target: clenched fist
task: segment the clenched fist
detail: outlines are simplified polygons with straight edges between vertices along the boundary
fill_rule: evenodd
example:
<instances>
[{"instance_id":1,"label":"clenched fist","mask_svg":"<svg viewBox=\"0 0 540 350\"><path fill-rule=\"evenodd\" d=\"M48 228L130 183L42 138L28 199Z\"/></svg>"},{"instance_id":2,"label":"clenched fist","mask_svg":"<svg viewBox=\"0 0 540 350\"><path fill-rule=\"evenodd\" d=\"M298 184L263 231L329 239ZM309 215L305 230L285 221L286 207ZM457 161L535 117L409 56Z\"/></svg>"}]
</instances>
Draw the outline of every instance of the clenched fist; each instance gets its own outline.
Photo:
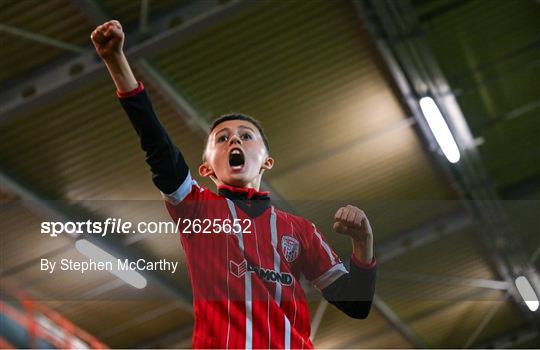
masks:
<instances>
[{"instance_id":1,"label":"clenched fist","mask_svg":"<svg viewBox=\"0 0 540 350\"><path fill-rule=\"evenodd\" d=\"M92 32L90 38L99 56L105 61L110 58L116 55L120 55L122 53L125 36L120 23L115 20L111 20L100 25Z\"/></svg>"},{"instance_id":2,"label":"clenched fist","mask_svg":"<svg viewBox=\"0 0 540 350\"><path fill-rule=\"evenodd\" d=\"M360 209L351 205L339 208L334 217L334 223L333 228L336 232L348 235L355 239L359 239L372 234L372 229L365 213Z\"/></svg>"},{"instance_id":3,"label":"clenched fist","mask_svg":"<svg viewBox=\"0 0 540 350\"><path fill-rule=\"evenodd\" d=\"M334 223L333 228L336 232L350 236L352 238L353 248L353 254L359 262L367 264L372 263L373 253L373 235L371 226L364 212L360 209L351 205L339 208L334 217Z\"/></svg>"}]
</instances>

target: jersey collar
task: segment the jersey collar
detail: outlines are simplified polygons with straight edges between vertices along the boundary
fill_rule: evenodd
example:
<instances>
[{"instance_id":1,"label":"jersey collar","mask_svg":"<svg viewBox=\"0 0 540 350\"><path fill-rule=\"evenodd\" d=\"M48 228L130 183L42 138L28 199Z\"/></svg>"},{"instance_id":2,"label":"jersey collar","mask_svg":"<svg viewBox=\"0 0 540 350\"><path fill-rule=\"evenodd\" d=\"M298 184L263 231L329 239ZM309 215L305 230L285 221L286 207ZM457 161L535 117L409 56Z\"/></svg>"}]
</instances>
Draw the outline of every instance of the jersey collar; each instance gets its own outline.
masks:
<instances>
[{"instance_id":1,"label":"jersey collar","mask_svg":"<svg viewBox=\"0 0 540 350\"><path fill-rule=\"evenodd\" d=\"M225 185L218 185L218 194L231 200L241 209L247 214L252 217L257 217L266 211L271 206L270 201L269 192L265 191L258 191L253 188L242 188Z\"/></svg>"},{"instance_id":2,"label":"jersey collar","mask_svg":"<svg viewBox=\"0 0 540 350\"><path fill-rule=\"evenodd\" d=\"M223 196L229 198L233 200L237 199L241 200L254 199L258 200L269 199L269 191L259 191L253 188L246 188L236 187L225 185L218 185L218 193Z\"/></svg>"}]
</instances>

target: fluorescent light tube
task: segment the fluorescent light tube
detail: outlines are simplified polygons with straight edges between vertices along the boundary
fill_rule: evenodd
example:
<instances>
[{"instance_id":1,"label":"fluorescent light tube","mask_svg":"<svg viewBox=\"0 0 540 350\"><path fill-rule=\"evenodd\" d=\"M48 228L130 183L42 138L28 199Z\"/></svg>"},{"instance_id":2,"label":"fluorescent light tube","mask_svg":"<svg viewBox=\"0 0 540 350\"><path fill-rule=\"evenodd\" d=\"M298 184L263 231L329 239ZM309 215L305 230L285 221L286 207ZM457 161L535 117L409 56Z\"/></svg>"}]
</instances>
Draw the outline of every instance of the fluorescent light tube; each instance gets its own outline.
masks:
<instances>
[{"instance_id":1,"label":"fluorescent light tube","mask_svg":"<svg viewBox=\"0 0 540 350\"><path fill-rule=\"evenodd\" d=\"M525 302L528 308L533 312L537 310L539 306L539 300L527 278L523 276L518 276L515 281L516 286L521 296Z\"/></svg>"},{"instance_id":2,"label":"fluorescent light tube","mask_svg":"<svg viewBox=\"0 0 540 350\"><path fill-rule=\"evenodd\" d=\"M147 280L139 272L132 270L118 270L118 259L94 244L84 239L81 239L76 241L75 245L77 250L88 258L102 262L111 262L113 268L110 272L125 282L139 289L145 288L147 284Z\"/></svg>"},{"instance_id":3,"label":"fluorescent light tube","mask_svg":"<svg viewBox=\"0 0 540 350\"><path fill-rule=\"evenodd\" d=\"M419 102L421 110L435 138L449 162L456 163L460 160L460 152L451 132L436 103L431 97L422 97Z\"/></svg>"}]
</instances>

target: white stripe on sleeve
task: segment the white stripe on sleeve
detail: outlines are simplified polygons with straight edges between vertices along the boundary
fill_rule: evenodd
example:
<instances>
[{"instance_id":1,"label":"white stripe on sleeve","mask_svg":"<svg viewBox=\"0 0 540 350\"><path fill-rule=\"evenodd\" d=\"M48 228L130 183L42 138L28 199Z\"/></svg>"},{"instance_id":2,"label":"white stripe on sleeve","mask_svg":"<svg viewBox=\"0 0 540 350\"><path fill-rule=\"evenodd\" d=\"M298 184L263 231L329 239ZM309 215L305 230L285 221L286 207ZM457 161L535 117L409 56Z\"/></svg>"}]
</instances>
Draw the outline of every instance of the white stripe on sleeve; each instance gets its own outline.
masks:
<instances>
[{"instance_id":1,"label":"white stripe on sleeve","mask_svg":"<svg viewBox=\"0 0 540 350\"><path fill-rule=\"evenodd\" d=\"M321 290L325 288L331 284L343 275L348 273L348 272L342 263L340 263L333 266L328 270L320 276L311 282L315 285L317 289Z\"/></svg>"},{"instance_id":2,"label":"white stripe on sleeve","mask_svg":"<svg viewBox=\"0 0 540 350\"><path fill-rule=\"evenodd\" d=\"M333 265L336 263L336 260L333 254L332 253L331 249L328 245L322 238L320 234L316 228L314 224L313 226L315 235L317 236L321 245L327 254L330 260L332 266Z\"/></svg>"},{"instance_id":3,"label":"white stripe on sleeve","mask_svg":"<svg viewBox=\"0 0 540 350\"><path fill-rule=\"evenodd\" d=\"M176 205L182 201L191 191L193 184L197 185L196 181L192 179L190 172L188 172L186 178L183 182L178 188L178 189L170 194L166 194L161 192L163 197L171 204Z\"/></svg>"}]
</instances>

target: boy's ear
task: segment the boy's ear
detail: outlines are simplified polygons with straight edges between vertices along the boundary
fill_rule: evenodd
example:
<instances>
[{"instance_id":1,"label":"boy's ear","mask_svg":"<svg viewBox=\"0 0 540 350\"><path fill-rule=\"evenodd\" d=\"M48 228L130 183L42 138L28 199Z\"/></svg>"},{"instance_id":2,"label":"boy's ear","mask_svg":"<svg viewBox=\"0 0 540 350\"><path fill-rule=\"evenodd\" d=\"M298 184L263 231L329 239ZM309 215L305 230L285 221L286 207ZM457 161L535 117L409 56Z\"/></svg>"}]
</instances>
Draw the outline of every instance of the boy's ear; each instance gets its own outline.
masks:
<instances>
[{"instance_id":1,"label":"boy's ear","mask_svg":"<svg viewBox=\"0 0 540 350\"><path fill-rule=\"evenodd\" d=\"M200 177L209 177L213 180L215 178L215 174L213 170L207 162L206 161L200 165L198 169Z\"/></svg>"},{"instance_id":2,"label":"boy's ear","mask_svg":"<svg viewBox=\"0 0 540 350\"><path fill-rule=\"evenodd\" d=\"M261 167L261 171L266 170L271 170L274 164L274 159L270 157L268 157L262 165Z\"/></svg>"}]
</instances>

